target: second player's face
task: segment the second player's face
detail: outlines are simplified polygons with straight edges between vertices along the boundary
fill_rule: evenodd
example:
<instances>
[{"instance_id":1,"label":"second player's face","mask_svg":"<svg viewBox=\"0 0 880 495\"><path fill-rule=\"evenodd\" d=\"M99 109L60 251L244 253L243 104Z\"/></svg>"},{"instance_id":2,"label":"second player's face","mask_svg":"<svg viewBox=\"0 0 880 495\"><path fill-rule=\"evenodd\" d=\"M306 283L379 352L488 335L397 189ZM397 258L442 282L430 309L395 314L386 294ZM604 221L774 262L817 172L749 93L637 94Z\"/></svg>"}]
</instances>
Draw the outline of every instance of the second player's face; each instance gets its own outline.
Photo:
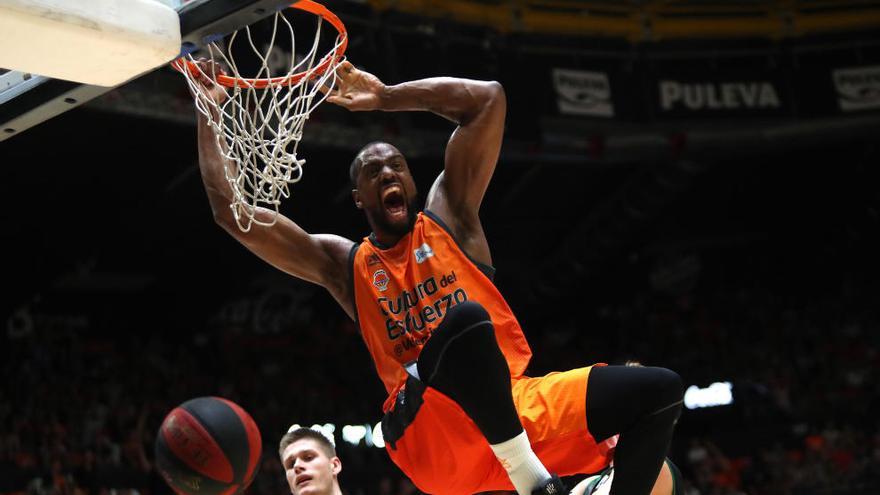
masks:
<instances>
[{"instance_id":1,"label":"second player's face","mask_svg":"<svg viewBox=\"0 0 880 495\"><path fill-rule=\"evenodd\" d=\"M309 438L303 438L291 444L285 449L282 455L282 460L288 484L292 495L327 495L332 493L336 477L341 470L341 462L338 457L328 457L317 441Z\"/></svg>"},{"instance_id":2,"label":"second player's face","mask_svg":"<svg viewBox=\"0 0 880 495\"><path fill-rule=\"evenodd\" d=\"M358 176L358 196L359 206L366 211L375 228L391 234L402 235L408 231L417 212L417 194L415 184L403 155L394 147L385 143L379 143L363 152L362 163Z\"/></svg>"}]
</instances>

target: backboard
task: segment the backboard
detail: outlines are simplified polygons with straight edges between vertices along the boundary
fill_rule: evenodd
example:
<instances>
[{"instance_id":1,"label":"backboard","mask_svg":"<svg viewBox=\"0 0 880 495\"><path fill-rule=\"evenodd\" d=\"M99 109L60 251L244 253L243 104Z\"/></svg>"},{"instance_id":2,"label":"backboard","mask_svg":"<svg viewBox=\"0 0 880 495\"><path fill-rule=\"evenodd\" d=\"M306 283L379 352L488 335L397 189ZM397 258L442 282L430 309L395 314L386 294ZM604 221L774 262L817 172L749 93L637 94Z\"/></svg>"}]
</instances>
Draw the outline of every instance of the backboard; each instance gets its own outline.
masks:
<instances>
[{"instance_id":1,"label":"backboard","mask_svg":"<svg viewBox=\"0 0 880 495\"><path fill-rule=\"evenodd\" d=\"M0 141L4 141L36 125L111 91L114 87L90 85L17 71L14 67L0 68ZM175 8L179 16L181 40L180 55L191 53L204 45L244 26L256 22L289 5L292 0L159 0Z\"/></svg>"}]
</instances>

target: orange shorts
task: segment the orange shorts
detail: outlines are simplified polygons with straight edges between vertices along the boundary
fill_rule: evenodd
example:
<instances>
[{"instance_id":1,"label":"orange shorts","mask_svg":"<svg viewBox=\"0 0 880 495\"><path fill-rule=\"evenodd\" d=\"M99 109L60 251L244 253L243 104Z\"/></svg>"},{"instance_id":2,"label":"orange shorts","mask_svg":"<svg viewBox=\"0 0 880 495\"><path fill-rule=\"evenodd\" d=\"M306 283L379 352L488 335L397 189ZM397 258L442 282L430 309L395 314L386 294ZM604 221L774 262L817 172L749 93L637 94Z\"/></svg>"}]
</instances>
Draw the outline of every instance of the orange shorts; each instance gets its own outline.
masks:
<instances>
[{"instance_id":1,"label":"orange shorts","mask_svg":"<svg viewBox=\"0 0 880 495\"><path fill-rule=\"evenodd\" d=\"M422 492L441 495L461 495L488 491L513 489L506 472L500 464L482 434L473 422L453 400L410 375L405 386L398 394L392 409L387 412L382 422L387 451L394 462ZM587 381L591 366L564 372L556 372L537 378L524 377L512 379L513 399L521 421L536 454L550 471L561 476L598 472L610 463L613 445L605 442L597 444L588 431L586 417Z\"/></svg>"}]
</instances>

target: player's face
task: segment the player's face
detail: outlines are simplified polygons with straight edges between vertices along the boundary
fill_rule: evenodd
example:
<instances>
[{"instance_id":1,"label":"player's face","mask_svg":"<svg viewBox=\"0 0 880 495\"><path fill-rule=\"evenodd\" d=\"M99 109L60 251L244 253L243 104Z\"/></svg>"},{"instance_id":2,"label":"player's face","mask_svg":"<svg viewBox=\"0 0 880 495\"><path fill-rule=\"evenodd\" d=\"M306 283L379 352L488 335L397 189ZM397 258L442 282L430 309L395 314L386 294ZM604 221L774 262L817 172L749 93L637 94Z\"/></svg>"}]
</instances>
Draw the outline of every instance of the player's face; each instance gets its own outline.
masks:
<instances>
[{"instance_id":1,"label":"player's face","mask_svg":"<svg viewBox=\"0 0 880 495\"><path fill-rule=\"evenodd\" d=\"M355 199L358 207L364 210L371 222L373 228L391 234L402 235L409 231L417 213L417 191L406 161L398 149L386 143L379 143L362 152L360 170L358 175Z\"/></svg>"},{"instance_id":2,"label":"player's face","mask_svg":"<svg viewBox=\"0 0 880 495\"><path fill-rule=\"evenodd\" d=\"M341 470L341 462L338 457L328 457L316 440L308 438L302 438L289 445L282 454L282 461L285 471L288 484L293 495L327 495L333 493L333 489L336 482L336 477Z\"/></svg>"}]
</instances>

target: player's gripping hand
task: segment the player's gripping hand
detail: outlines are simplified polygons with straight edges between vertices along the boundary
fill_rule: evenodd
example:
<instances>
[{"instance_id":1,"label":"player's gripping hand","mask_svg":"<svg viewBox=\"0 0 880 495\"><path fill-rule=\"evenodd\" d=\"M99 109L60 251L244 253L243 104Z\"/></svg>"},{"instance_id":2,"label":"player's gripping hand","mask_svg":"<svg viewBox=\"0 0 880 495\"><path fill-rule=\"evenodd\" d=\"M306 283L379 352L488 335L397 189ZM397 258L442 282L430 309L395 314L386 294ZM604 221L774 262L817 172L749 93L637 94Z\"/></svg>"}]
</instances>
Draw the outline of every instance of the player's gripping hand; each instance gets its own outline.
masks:
<instances>
[{"instance_id":1,"label":"player's gripping hand","mask_svg":"<svg viewBox=\"0 0 880 495\"><path fill-rule=\"evenodd\" d=\"M205 58L198 58L194 62L198 69L194 74L194 79L199 86L199 90L219 105L223 103L228 97L228 95L224 87L217 83L216 81L219 76L226 76L226 72L220 64ZM194 88L190 88L192 93Z\"/></svg>"},{"instance_id":2,"label":"player's gripping hand","mask_svg":"<svg viewBox=\"0 0 880 495\"><path fill-rule=\"evenodd\" d=\"M330 92L326 101L333 103L353 111L367 111L380 109L386 86L381 80L372 74L355 68L350 62L344 61L336 70L337 81L335 89L321 88L325 92Z\"/></svg>"}]
</instances>

